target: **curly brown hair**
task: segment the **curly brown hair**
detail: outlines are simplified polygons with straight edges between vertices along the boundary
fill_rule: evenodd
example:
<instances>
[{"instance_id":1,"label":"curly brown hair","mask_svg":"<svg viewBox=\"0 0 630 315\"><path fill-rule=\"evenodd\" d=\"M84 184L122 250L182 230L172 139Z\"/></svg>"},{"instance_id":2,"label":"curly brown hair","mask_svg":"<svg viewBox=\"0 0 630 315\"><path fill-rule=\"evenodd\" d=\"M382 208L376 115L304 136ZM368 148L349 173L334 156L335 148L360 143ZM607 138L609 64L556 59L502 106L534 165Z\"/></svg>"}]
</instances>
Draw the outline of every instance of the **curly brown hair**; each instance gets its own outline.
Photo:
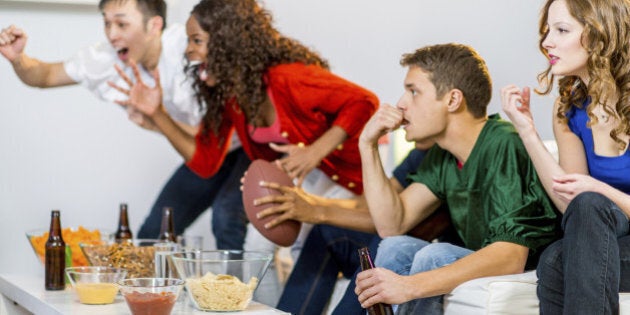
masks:
<instances>
[{"instance_id":1,"label":"curly brown hair","mask_svg":"<svg viewBox=\"0 0 630 315\"><path fill-rule=\"evenodd\" d=\"M191 14L197 21L203 30L209 34L207 65L207 70L216 80L215 86L210 87L195 76L193 85L198 99L206 111L203 121L204 131L211 130L216 133L221 123L226 103L234 98L244 112L249 122L254 121L261 113L261 107L266 97L264 75L269 67L280 64L298 62L317 65L328 69L328 63L315 52L306 47L296 40L281 35L272 25L272 17L269 12L257 4L255 0L202 0L193 9Z\"/></svg>"},{"instance_id":2,"label":"curly brown hair","mask_svg":"<svg viewBox=\"0 0 630 315\"><path fill-rule=\"evenodd\" d=\"M566 114L572 106L580 107L590 97L590 102L586 109L592 123L597 123L597 118L592 112L596 105L616 101L614 112L607 106L603 106L607 114L615 116L619 119L619 124L611 131L610 135L623 149L627 145L618 135L630 135L630 0L565 0L568 10L573 18L580 22L584 27L581 39L582 45L588 53L587 68L590 81L588 85L576 76L566 76L558 80L559 98L559 105L556 117L562 121L567 122ZM549 6L556 0L548 0L543 7L539 24L539 48L544 55L548 57L547 50L543 47L543 43L549 31L547 23ZM548 94L552 89L554 78L550 66L537 76L542 89L535 90L539 94Z\"/></svg>"}]
</instances>

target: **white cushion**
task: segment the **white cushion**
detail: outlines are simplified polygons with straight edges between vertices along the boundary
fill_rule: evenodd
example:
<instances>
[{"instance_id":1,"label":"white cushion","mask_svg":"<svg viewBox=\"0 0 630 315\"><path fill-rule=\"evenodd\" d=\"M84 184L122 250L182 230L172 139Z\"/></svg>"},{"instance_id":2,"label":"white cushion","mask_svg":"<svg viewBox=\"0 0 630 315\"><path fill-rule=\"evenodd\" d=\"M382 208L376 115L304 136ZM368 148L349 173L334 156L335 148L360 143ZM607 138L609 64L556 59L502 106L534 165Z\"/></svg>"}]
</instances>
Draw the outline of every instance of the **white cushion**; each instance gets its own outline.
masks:
<instances>
[{"instance_id":1,"label":"white cushion","mask_svg":"<svg viewBox=\"0 0 630 315\"><path fill-rule=\"evenodd\" d=\"M520 274L480 278L465 282L454 289L451 294L445 295L444 302L444 315L457 315L462 314L473 315L480 314L539 314L538 307L539 303L536 294L536 284L537 278L534 270Z\"/></svg>"}]
</instances>

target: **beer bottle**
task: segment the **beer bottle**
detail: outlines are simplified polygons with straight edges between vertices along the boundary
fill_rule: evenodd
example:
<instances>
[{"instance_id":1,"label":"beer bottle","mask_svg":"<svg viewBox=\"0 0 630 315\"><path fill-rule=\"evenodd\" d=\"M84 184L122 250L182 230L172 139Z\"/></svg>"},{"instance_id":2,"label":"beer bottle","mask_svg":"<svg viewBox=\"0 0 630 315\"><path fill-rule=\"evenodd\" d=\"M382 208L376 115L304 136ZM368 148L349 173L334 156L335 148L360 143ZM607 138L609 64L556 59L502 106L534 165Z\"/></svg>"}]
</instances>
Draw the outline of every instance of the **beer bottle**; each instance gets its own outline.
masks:
<instances>
[{"instance_id":1,"label":"beer bottle","mask_svg":"<svg viewBox=\"0 0 630 315\"><path fill-rule=\"evenodd\" d=\"M62 237L62 231L60 221L60 210L52 210L51 215L51 219L49 235L48 239L45 245L45 290L65 290L65 283L64 270L66 265L65 256L66 245Z\"/></svg>"},{"instance_id":2,"label":"beer bottle","mask_svg":"<svg viewBox=\"0 0 630 315\"><path fill-rule=\"evenodd\" d=\"M127 240L131 240L133 236L131 230L129 226L128 215L128 207L126 203L120 203L119 221L117 230L115 234L115 240L119 243L123 242Z\"/></svg>"},{"instance_id":3,"label":"beer bottle","mask_svg":"<svg viewBox=\"0 0 630 315\"><path fill-rule=\"evenodd\" d=\"M176 236L174 227L173 216L173 209L170 207L164 207L162 213L161 230L158 239L163 241L167 241L171 242L176 243Z\"/></svg>"},{"instance_id":4,"label":"beer bottle","mask_svg":"<svg viewBox=\"0 0 630 315\"><path fill-rule=\"evenodd\" d=\"M369 315L393 315L393 310L391 305L383 303L378 303L373 305L367 309ZM374 268L374 267L369 251L367 247L363 247L358 250L361 268L362 270L366 270Z\"/></svg>"}]
</instances>

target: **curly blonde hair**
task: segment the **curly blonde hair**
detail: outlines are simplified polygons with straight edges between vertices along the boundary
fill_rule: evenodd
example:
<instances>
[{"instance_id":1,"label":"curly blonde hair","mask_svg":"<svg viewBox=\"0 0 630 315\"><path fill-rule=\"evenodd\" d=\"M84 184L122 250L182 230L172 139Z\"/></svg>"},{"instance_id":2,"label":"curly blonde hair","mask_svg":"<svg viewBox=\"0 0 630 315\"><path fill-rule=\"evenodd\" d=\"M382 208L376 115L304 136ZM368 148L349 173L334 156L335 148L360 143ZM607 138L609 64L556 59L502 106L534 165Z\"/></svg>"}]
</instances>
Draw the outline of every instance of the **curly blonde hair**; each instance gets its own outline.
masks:
<instances>
[{"instance_id":1,"label":"curly blonde hair","mask_svg":"<svg viewBox=\"0 0 630 315\"><path fill-rule=\"evenodd\" d=\"M269 67L280 64L298 62L317 65L328 69L328 62L296 40L281 35L272 25L272 17L270 13L258 5L255 0L202 0L193 9L191 13L203 30L209 34L207 65L208 73L216 78L216 86L208 87L204 82L195 77L194 85L198 100L207 109L203 120L204 131L211 130L216 133L222 121L224 109L228 102L235 100L244 112L249 122L254 121L261 113L261 107L266 97L264 75Z\"/></svg>"},{"instance_id":2,"label":"curly blonde hair","mask_svg":"<svg viewBox=\"0 0 630 315\"><path fill-rule=\"evenodd\" d=\"M558 80L559 96L559 106L556 117L562 121L567 121L566 114L572 106L580 107L590 97L590 102L586 109L592 123L597 123L597 117L591 112L599 104L606 104L616 98L614 112L607 106L603 106L606 113L619 119L619 124L611 131L610 135L623 149L627 145L618 135L630 135L630 0L565 0L568 9L572 17L581 23L584 28L581 37L582 45L588 53L587 68L590 81L588 85L576 76L566 76ZM549 31L547 23L549 6L556 0L548 0L544 5L539 23L539 48L544 55L548 57L548 53L542 44ZM554 78L550 66L537 76L541 87L535 91L540 94L548 94L552 89Z\"/></svg>"}]
</instances>

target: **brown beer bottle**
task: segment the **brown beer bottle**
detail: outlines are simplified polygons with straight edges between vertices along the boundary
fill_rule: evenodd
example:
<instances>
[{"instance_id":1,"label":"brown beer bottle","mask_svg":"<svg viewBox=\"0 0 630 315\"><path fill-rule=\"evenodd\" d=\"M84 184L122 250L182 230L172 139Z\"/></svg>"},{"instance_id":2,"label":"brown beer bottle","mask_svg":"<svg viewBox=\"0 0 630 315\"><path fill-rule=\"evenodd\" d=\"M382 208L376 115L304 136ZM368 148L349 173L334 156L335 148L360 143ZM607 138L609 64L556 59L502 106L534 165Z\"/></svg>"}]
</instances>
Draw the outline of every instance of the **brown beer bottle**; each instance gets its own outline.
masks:
<instances>
[{"instance_id":1,"label":"brown beer bottle","mask_svg":"<svg viewBox=\"0 0 630 315\"><path fill-rule=\"evenodd\" d=\"M123 242L127 240L131 240L133 236L131 230L129 226L128 215L128 207L126 203L120 203L119 221L117 230L115 234L115 240L119 243Z\"/></svg>"},{"instance_id":2,"label":"brown beer bottle","mask_svg":"<svg viewBox=\"0 0 630 315\"><path fill-rule=\"evenodd\" d=\"M163 241L167 241L171 242L176 243L176 236L174 227L173 214L173 209L170 207L164 207L162 213L161 230L158 239Z\"/></svg>"},{"instance_id":3,"label":"brown beer bottle","mask_svg":"<svg viewBox=\"0 0 630 315\"><path fill-rule=\"evenodd\" d=\"M367 309L369 315L393 315L393 310L391 305L383 303L380 303L373 305ZM362 270L366 270L374 268L374 267L369 251L367 247L363 247L358 250L360 260L361 268Z\"/></svg>"},{"instance_id":4,"label":"brown beer bottle","mask_svg":"<svg viewBox=\"0 0 630 315\"><path fill-rule=\"evenodd\" d=\"M66 265L65 256L66 245L62 237L62 231L60 221L60 210L52 210L51 215L51 219L49 235L48 239L45 245L45 290L65 290L65 283L64 270Z\"/></svg>"}]
</instances>

